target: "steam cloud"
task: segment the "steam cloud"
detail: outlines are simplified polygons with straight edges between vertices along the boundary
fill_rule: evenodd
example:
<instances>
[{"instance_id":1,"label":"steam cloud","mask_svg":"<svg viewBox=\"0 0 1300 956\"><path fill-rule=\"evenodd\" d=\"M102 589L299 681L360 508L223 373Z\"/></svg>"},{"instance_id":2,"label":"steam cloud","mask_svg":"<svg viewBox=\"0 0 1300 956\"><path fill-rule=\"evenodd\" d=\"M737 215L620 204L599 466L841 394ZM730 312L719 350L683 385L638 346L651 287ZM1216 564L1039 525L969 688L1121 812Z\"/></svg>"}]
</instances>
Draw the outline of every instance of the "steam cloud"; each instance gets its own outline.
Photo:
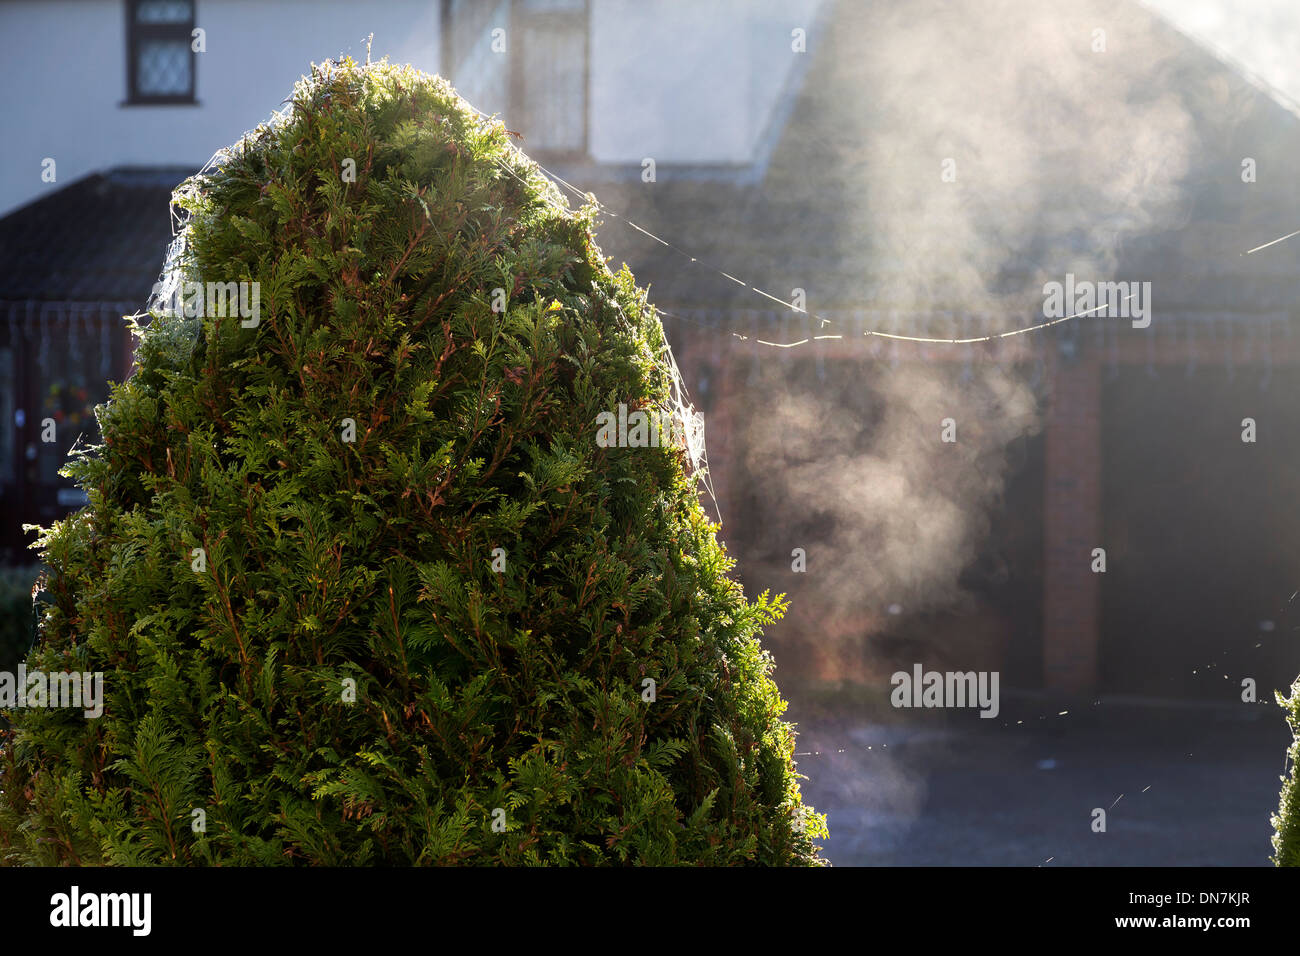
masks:
<instances>
[{"instance_id":1,"label":"steam cloud","mask_svg":"<svg viewBox=\"0 0 1300 956\"><path fill-rule=\"evenodd\" d=\"M1181 181L1197 141L1193 122L1172 75L1179 46L1149 14L1127 4L1062 5L1016 0L923 3L839 4L832 10L802 108L814 113L795 121L826 134L820 142L786 146L785 160L798 156L805 181L835 184L839 288L809 289L810 307L829 302L896 312L899 332L918 335L960 335L962 316L974 316L985 333L1042 322L1043 284L1071 273L1094 280L1145 278L1122 273L1124 239L1175 225L1187 217ZM762 525L760 586L792 591L792 614L780 631L800 634L807 643L794 657L780 653L781 633L772 634L784 673L864 678L863 639L896 619L887 611L939 609L963 598L957 580L982 542L1005 481L1007 444L1041 427L1041 406L1024 368L997 366L976 346L943 346L929 350L974 349L969 368L914 351L894 368L868 357L822 383L792 372L791 353L763 354L763 375L745 393L743 453L759 510L743 518ZM796 545L808 549L810 573L791 588L788 551ZM940 422L949 416L957 422L957 444L940 442ZM956 181L941 180L942 163L951 157ZM1056 347L1056 330L1038 333L1045 347Z\"/></svg>"}]
</instances>

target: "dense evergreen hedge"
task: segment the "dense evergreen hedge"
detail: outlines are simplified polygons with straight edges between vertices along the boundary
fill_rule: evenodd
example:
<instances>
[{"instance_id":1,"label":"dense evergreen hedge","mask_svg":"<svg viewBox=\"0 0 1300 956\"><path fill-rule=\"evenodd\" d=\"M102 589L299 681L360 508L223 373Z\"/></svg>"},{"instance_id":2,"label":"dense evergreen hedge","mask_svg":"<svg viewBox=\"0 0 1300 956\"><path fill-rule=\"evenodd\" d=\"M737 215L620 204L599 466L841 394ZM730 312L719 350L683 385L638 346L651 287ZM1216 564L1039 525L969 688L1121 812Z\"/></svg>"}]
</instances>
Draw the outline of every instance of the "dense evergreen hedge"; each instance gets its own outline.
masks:
<instances>
[{"instance_id":1,"label":"dense evergreen hedge","mask_svg":"<svg viewBox=\"0 0 1300 956\"><path fill-rule=\"evenodd\" d=\"M702 508L683 446L604 447L595 440L600 412L670 407L662 327L628 272L610 273L593 240L592 210L562 212L554 188L510 143L502 125L481 120L443 81L408 69L348 62L317 67L298 86L284 120L262 126L176 195L188 214L185 280L259 283L258 318L158 313L138 326L137 370L98 411L104 442L67 465L91 505L41 533L50 600L28 668L105 672L106 710L98 720L71 709L13 709L1 767L0 848L9 862L151 864L816 863L825 821L802 804L793 767L793 739L759 634L785 608L779 596L746 601Z\"/></svg>"}]
</instances>

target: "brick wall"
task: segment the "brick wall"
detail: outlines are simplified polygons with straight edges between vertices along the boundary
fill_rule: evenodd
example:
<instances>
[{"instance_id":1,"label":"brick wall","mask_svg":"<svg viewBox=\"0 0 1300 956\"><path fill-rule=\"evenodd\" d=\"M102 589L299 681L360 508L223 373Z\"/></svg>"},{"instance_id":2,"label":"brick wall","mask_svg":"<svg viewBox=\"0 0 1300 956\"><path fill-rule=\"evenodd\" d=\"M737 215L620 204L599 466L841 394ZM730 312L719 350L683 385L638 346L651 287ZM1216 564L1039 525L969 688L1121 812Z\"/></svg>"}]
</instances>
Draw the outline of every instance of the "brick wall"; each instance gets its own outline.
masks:
<instances>
[{"instance_id":1,"label":"brick wall","mask_svg":"<svg viewBox=\"0 0 1300 956\"><path fill-rule=\"evenodd\" d=\"M1106 546L1101 540L1100 499L1101 461L1100 436L1100 378L1097 358L1086 354L1074 360L1065 359L1053 352L1045 438L1046 465L1044 515L1044 615L1043 654L1045 687L1072 693L1088 693L1096 684L1098 676L1099 606L1101 574L1092 572L1092 549Z\"/></svg>"}]
</instances>

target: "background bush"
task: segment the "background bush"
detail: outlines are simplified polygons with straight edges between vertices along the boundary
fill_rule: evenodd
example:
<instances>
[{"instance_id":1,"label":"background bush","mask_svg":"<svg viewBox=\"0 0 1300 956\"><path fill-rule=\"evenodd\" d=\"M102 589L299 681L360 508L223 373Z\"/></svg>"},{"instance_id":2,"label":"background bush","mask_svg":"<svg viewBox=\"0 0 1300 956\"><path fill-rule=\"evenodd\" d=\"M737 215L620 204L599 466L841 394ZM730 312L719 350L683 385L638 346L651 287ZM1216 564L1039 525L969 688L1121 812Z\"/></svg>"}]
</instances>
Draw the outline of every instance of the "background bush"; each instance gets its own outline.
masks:
<instances>
[{"instance_id":1,"label":"background bush","mask_svg":"<svg viewBox=\"0 0 1300 956\"><path fill-rule=\"evenodd\" d=\"M0 567L0 671L12 672L23 659L31 646L36 632L36 619L32 592L41 569L39 564L13 567Z\"/></svg>"}]
</instances>

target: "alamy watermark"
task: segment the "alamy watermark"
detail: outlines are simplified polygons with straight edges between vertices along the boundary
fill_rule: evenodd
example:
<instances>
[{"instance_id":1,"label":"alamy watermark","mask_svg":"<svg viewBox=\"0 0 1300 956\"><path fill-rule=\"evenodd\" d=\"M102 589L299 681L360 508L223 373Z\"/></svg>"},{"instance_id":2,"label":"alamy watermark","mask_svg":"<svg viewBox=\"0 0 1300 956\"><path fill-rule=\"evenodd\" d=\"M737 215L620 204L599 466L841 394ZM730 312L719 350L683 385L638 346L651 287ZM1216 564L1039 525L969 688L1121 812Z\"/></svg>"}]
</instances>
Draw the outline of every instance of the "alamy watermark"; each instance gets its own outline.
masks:
<instances>
[{"instance_id":1,"label":"alamy watermark","mask_svg":"<svg viewBox=\"0 0 1300 956\"><path fill-rule=\"evenodd\" d=\"M57 893L51 896L50 926L58 928L95 927L129 927L135 937L148 936L151 931L151 892L108 893L81 892L78 885L72 885L68 893Z\"/></svg>"},{"instance_id":2,"label":"alamy watermark","mask_svg":"<svg viewBox=\"0 0 1300 956\"><path fill-rule=\"evenodd\" d=\"M598 414L596 420L597 429L596 442L599 447L651 447L670 446L683 443L684 431L676 415L656 409L628 411L627 405L620 403L616 412L603 411Z\"/></svg>"},{"instance_id":3,"label":"alamy watermark","mask_svg":"<svg viewBox=\"0 0 1300 956\"><path fill-rule=\"evenodd\" d=\"M891 680L894 689L891 693L891 703L896 708L953 708L980 707L980 718L996 718L999 712L999 672L952 672L924 671L920 663L913 665L912 673L901 671L893 673Z\"/></svg>"},{"instance_id":4,"label":"alamy watermark","mask_svg":"<svg viewBox=\"0 0 1300 956\"><path fill-rule=\"evenodd\" d=\"M1144 329L1151 323L1151 282L1107 282L1077 281L1073 273L1066 273L1065 282L1050 281L1043 286L1044 301L1043 314L1046 319L1057 319L1086 314L1096 314L1104 317L1131 318L1133 328Z\"/></svg>"},{"instance_id":5,"label":"alamy watermark","mask_svg":"<svg viewBox=\"0 0 1300 956\"><path fill-rule=\"evenodd\" d=\"M28 671L25 664L19 664L16 674L0 670L0 708L17 709L38 707L45 708L81 708L85 717L92 720L103 714L103 672L56 672Z\"/></svg>"},{"instance_id":6,"label":"alamy watermark","mask_svg":"<svg viewBox=\"0 0 1300 956\"><path fill-rule=\"evenodd\" d=\"M260 322L260 283L256 281L204 282L179 282L169 294L163 297L161 284L155 284L153 291L156 303L161 299L160 312L192 318L209 316L216 317L239 316L243 328L256 328Z\"/></svg>"}]
</instances>

